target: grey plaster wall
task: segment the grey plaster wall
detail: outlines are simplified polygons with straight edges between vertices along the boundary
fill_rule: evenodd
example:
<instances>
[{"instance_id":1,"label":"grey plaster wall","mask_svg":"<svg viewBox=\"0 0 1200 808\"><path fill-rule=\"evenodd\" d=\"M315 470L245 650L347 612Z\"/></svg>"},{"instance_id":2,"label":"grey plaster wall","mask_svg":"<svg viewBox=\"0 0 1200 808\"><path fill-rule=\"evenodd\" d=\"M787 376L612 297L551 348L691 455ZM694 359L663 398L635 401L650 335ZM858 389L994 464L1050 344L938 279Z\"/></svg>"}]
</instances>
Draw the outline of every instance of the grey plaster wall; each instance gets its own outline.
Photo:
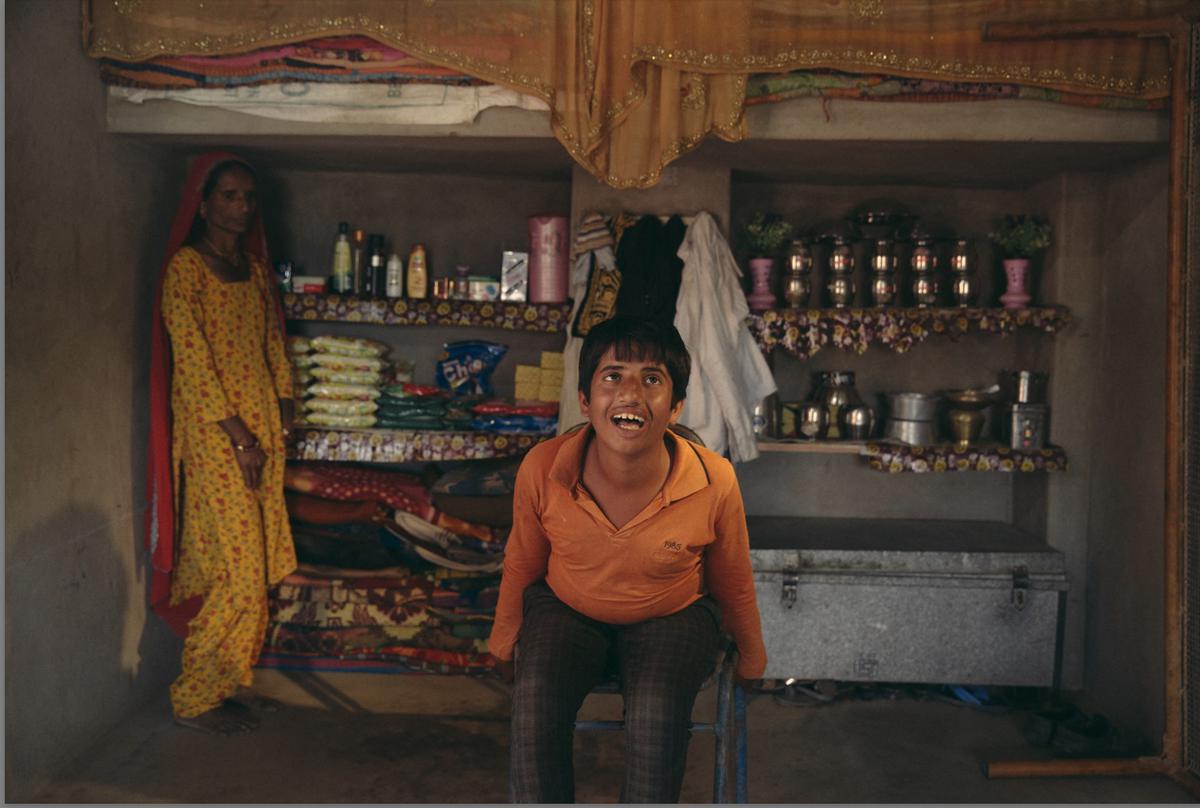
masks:
<instances>
[{"instance_id":1,"label":"grey plaster wall","mask_svg":"<svg viewBox=\"0 0 1200 808\"><path fill-rule=\"evenodd\" d=\"M1089 430L1091 462L1087 518L1087 609L1085 689L1091 699L1114 723L1142 731L1157 747L1163 728L1163 576L1164 484L1167 161L1159 159L1107 174L1096 200L1102 239L1098 261L1080 266L1081 282L1100 282L1092 352L1088 363L1095 393ZM1072 192L1070 205L1080 196Z\"/></svg>"},{"instance_id":2,"label":"grey plaster wall","mask_svg":"<svg viewBox=\"0 0 1200 808\"><path fill-rule=\"evenodd\" d=\"M156 152L104 134L103 94L95 64L81 53L79 4L73 0L11 0L6 7L6 117L5 654L5 794L9 801L27 799L42 781L93 742L143 700L163 689L177 664L176 643L157 621L146 621L146 570L140 550L144 475L147 332L154 270L161 258L170 213L161 210L179 184ZM46 52L54 52L54 67L44 69Z\"/></svg>"}]
</instances>

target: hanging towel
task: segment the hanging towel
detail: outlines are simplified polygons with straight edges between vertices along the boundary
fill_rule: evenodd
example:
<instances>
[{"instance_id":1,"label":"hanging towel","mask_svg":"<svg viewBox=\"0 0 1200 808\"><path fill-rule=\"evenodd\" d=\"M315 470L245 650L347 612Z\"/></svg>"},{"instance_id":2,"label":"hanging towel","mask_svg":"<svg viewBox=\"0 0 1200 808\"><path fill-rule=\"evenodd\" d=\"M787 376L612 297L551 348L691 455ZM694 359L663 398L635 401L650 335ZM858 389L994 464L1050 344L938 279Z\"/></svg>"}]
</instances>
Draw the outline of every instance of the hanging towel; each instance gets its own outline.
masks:
<instances>
[{"instance_id":1,"label":"hanging towel","mask_svg":"<svg viewBox=\"0 0 1200 808\"><path fill-rule=\"evenodd\" d=\"M721 454L727 450L733 463L751 460L759 455L753 430L753 408L777 389L769 367L745 323L749 312L740 281L741 275L727 243L710 214L702 212L695 217L677 254L684 263L674 322L691 354L692 371L680 422L696 431L708 447Z\"/></svg>"},{"instance_id":2,"label":"hanging towel","mask_svg":"<svg viewBox=\"0 0 1200 808\"><path fill-rule=\"evenodd\" d=\"M563 378L559 401L558 430L561 434L585 420L580 409L578 398L578 363L580 350L586 330L578 332L579 325L586 323L587 328L610 317L614 309L621 276L617 269L613 247L615 242L607 219L597 211L585 215L578 228L573 251L575 258L569 277L569 296L576 301L569 320L577 327L569 333L563 349ZM582 315L589 307L603 309L607 312L590 318ZM591 298L603 295L604 300L598 301Z\"/></svg>"}]
</instances>

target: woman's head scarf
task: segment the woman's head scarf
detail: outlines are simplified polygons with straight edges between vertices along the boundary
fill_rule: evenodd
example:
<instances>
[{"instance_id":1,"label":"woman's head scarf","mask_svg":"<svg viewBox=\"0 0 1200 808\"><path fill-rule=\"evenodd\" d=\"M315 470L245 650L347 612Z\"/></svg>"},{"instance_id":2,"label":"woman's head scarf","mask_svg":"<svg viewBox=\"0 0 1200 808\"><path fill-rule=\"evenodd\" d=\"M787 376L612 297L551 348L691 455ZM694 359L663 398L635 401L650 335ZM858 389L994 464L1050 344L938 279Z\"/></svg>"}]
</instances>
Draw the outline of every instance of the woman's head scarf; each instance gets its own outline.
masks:
<instances>
[{"instance_id":1,"label":"woman's head scarf","mask_svg":"<svg viewBox=\"0 0 1200 808\"><path fill-rule=\"evenodd\" d=\"M170 603L171 580L175 562L178 527L177 499L174 484L175 461L172 456L171 376L172 364L169 338L162 315L163 283L170 260L188 241L200 207L204 187L213 169L228 161L247 163L231 153L218 151L198 156L192 162L170 233L169 242L156 286L151 325L150 392L150 422L147 469L147 509L145 526L146 544L151 564L150 605L179 636L187 636L187 622L200 610L201 598L192 598L173 607ZM250 227L242 239L242 248L259 258L263 267L270 267L261 215L257 210ZM276 294L275 300L277 312L282 320L282 311ZM274 291L277 285L271 280L267 286Z\"/></svg>"}]
</instances>

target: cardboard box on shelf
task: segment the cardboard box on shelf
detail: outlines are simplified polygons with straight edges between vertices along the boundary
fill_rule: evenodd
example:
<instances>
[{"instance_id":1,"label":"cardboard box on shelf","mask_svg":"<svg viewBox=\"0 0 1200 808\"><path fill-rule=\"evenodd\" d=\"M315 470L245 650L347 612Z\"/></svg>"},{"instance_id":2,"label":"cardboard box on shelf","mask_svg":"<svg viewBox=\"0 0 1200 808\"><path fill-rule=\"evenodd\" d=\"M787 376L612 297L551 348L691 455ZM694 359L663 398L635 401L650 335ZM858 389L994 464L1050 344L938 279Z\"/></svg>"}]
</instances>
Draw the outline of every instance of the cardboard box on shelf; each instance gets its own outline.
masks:
<instances>
[{"instance_id":1,"label":"cardboard box on shelf","mask_svg":"<svg viewBox=\"0 0 1200 808\"><path fill-rule=\"evenodd\" d=\"M539 389L537 399L541 401L560 401L561 384L557 385L542 385Z\"/></svg>"},{"instance_id":2,"label":"cardboard box on shelf","mask_svg":"<svg viewBox=\"0 0 1200 808\"><path fill-rule=\"evenodd\" d=\"M564 367L563 352L546 351L542 351L540 365L544 369L555 369L562 370Z\"/></svg>"}]
</instances>

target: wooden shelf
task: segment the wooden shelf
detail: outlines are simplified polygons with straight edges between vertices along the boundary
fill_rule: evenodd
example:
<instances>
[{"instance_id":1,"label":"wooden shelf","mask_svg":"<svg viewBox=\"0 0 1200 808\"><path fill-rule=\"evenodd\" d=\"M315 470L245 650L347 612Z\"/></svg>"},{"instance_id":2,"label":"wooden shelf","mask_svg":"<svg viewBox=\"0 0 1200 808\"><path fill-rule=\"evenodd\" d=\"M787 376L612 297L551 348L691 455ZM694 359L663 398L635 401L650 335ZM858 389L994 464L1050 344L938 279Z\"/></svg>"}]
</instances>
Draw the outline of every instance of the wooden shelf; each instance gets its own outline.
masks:
<instances>
[{"instance_id":1,"label":"wooden shelf","mask_svg":"<svg viewBox=\"0 0 1200 808\"><path fill-rule=\"evenodd\" d=\"M549 436L523 433L513 434L465 431L433 431L374 429L345 429L326 427L303 426L297 428L295 448L289 453L289 459L297 460L377 463L401 463L488 459L519 456Z\"/></svg>"},{"instance_id":2,"label":"wooden shelf","mask_svg":"<svg viewBox=\"0 0 1200 808\"><path fill-rule=\"evenodd\" d=\"M774 309L752 315L749 319L750 329L762 351L784 350L802 359L807 359L825 347L848 349L862 355L871 344L879 344L900 354L934 334L955 339L970 333L1011 334L1019 328L1035 329L1050 334L1056 333L1071 322L1067 307L1058 305L1017 309L991 308L850 308Z\"/></svg>"},{"instance_id":3,"label":"wooden shelf","mask_svg":"<svg viewBox=\"0 0 1200 808\"><path fill-rule=\"evenodd\" d=\"M395 326L449 326L559 333L567 328L571 304L538 304L498 301L378 299L349 295L286 292L281 296L286 319L296 321L337 322Z\"/></svg>"}]
</instances>

